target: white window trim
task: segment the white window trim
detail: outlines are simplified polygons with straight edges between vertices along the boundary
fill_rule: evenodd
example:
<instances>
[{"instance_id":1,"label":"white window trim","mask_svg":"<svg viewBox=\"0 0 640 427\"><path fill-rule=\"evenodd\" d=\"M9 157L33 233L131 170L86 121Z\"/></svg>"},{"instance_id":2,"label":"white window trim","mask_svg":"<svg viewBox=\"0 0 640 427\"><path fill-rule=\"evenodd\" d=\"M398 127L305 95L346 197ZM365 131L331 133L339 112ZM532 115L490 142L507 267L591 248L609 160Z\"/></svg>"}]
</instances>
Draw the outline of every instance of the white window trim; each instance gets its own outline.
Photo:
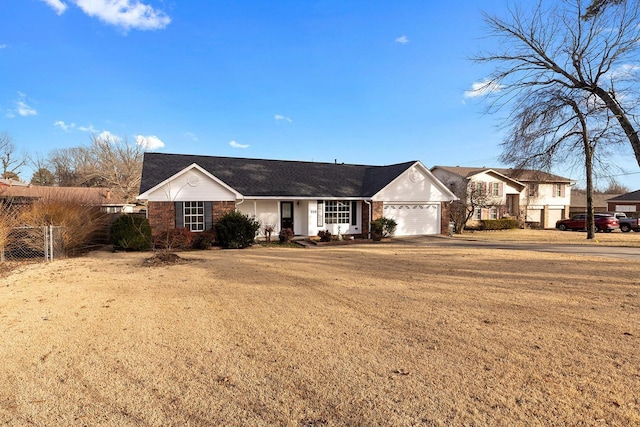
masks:
<instances>
[{"instance_id":1,"label":"white window trim","mask_svg":"<svg viewBox=\"0 0 640 427\"><path fill-rule=\"evenodd\" d=\"M188 229L193 232L199 232L204 231L205 227L205 206L204 202L183 202L183 221L184 227Z\"/></svg>"},{"instance_id":2,"label":"white window trim","mask_svg":"<svg viewBox=\"0 0 640 427\"><path fill-rule=\"evenodd\" d=\"M325 224L351 225L351 201L329 200L324 200L324 220Z\"/></svg>"}]
</instances>

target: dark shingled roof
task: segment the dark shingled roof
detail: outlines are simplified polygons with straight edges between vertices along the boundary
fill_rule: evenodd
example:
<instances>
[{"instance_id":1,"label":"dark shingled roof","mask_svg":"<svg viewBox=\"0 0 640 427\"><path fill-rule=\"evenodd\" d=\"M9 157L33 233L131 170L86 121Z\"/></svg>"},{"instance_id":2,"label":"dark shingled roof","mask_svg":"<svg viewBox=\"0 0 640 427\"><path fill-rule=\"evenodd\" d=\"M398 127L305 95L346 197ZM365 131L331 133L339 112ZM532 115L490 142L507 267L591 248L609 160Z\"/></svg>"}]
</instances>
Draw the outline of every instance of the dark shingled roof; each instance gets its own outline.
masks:
<instances>
[{"instance_id":1,"label":"dark shingled roof","mask_svg":"<svg viewBox=\"0 0 640 427\"><path fill-rule=\"evenodd\" d=\"M640 190L636 190L636 191L631 192L620 195L618 196L607 200L609 201L627 201L632 202L630 201L636 202L640 201Z\"/></svg>"},{"instance_id":2,"label":"dark shingled roof","mask_svg":"<svg viewBox=\"0 0 640 427\"><path fill-rule=\"evenodd\" d=\"M145 192L194 163L201 167L233 189L245 196L324 197L370 197L378 192L411 166L415 161L386 166L376 166L255 159L190 155L155 153L145 153L144 158L140 194Z\"/></svg>"},{"instance_id":3,"label":"dark shingled roof","mask_svg":"<svg viewBox=\"0 0 640 427\"><path fill-rule=\"evenodd\" d=\"M559 182L572 183L571 179L542 171L526 169L497 168L481 167L470 167L434 166L431 170L433 170L437 168L445 170L466 178L490 169L498 173L520 182L538 182L536 183L548 182L555 183Z\"/></svg>"}]
</instances>

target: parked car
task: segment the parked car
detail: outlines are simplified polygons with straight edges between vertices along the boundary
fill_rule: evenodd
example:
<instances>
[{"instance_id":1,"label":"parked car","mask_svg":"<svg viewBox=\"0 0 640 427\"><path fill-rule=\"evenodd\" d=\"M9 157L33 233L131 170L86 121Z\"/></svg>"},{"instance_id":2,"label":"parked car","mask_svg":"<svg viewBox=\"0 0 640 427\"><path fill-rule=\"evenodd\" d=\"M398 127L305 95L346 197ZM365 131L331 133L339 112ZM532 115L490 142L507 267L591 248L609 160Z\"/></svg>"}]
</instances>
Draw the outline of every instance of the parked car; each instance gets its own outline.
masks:
<instances>
[{"instance_id":1,"label":"parked car","mask_svg":"<svg viewBox=\"0 0 640 427\"><path fill-rule=\"evenodd\" d=\"M556 222L556 229L563 231L568 230L586 230L587 216L586 214L578 214L571 217L573 218L560 220ZM614 215L608 214L594 214L594 219L596 231L603 231L610 232L620 227L619 221Z\"/></svg>"},{"instance_id":2,"label":"parked car","mask_svg":"<svg viewBox=\"0 0 640 427\"><path fill-rule=\"evenodd\" d=\"M640 223L638 218L633 218L629 217L623 212L608 212L617 218L619 222L619 227L622 232L629 232L632 230L635 232L640 232Z\"/></svg>"}]
</instances>

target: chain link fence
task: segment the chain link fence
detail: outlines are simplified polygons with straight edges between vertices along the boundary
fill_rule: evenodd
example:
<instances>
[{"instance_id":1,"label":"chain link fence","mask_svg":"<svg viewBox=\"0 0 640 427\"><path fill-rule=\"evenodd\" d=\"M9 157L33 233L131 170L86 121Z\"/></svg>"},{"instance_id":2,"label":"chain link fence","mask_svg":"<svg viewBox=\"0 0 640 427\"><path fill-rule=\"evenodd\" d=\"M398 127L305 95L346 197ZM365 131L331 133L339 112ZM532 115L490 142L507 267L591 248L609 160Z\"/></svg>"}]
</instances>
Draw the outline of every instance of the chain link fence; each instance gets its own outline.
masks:
<instances>
[{"instance_id":1,"label":"chain link fence","mask_svg":"<svg viewBox=\"0 0 640 427\"><path fill-rule=\"evenodd\" d=\"M51 261L64 256L63 243L62 227L58 226L44 226L42 227L16 227L11 229L8 234L6 240L6 244L0 248L0 262L11 261L22 261L29 260L36 261L40 260L45 261Z\"/></svg>"}]
</instances>

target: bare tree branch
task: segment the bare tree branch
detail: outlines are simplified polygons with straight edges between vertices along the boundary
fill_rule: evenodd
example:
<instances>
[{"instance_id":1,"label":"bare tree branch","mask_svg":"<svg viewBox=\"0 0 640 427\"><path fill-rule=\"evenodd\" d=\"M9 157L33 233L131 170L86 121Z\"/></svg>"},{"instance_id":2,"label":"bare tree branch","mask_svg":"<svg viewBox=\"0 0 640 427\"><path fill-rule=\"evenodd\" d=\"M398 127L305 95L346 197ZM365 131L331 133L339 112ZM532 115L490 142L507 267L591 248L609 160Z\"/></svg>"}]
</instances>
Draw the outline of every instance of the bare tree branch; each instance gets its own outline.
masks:
<instances>
[{"instance_id":1,"label":"bare tree branch","mask_svg":"<svg viewBox=\"0 0 640 427\"><path fill-rule=\"evenodd\" d=\"M588 9L581 0L570 0L554 3L540 0L535 7L525 12L519 5L511 8L507 19L485 14L485 20L491 36L499 43L500 49L495 52L488 52L473 58L478 62L491 64L496 68L486 81L486 87L481 89L488 93L492 101L488 108L490 112L507 107L511 109L515 100L534 97L537 92L544 93L549 90L563 90L579 100L595 95L607 108L633 149L638 165L640 165L640 138L638 134L638 105L640 98L637 69L640 62L640 2L621 0L594 0L591 5L599 7L598 12L588 19L582 19ZM488 86L499 89L487 90Z\"/></svg>"},{"instance_id":2,"label":"bare tree branch","mask_svg":"<svg viewBox=\"0 0 640 427\"><path fill-rule=\"evenodd\" d=\"M0 162L2 169L2 173L0 178L8 178L19 179L20 169L28 163L29 158L26 153L21 154L16 154L16 148L10 135L3 131L0 135Z\"/></svg>"}]
</instances>

